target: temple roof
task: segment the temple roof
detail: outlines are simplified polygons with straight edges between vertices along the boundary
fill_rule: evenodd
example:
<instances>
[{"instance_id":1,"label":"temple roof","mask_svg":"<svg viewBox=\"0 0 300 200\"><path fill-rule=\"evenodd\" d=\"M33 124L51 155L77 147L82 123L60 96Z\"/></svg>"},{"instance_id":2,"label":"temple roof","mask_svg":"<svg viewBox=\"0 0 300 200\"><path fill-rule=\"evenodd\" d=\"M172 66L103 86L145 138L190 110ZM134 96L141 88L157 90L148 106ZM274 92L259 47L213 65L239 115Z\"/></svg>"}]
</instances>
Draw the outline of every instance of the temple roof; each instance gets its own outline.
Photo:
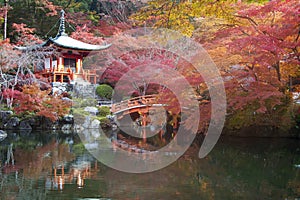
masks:
<instances>
[{"instance_id":1,"label":"temple roof","mask_svg":"<svg viewBox=\"0 0 300 200\"><path fill-rule=\"evenodd\" d=\"M50 37L46 43L43 45L46 46L50 43L52 43L60 47L71 49L89 51L94 51L106 49L110 47L111 45L112 44L104 45L94 45L86 43L83 42L72 38L66 35L61 35L54 38L52 38Z\"/></svg>"},{"instance_id":2,"label":"temple roof","mask_svg":"<svg viewBox=\"0 0 300 200\"><path fill-rule=\"evenodd\" d=\"M59 47L64 48L77 50L88 51L96 51L103 50L108 48L112 45L111 44L99 45L95 45L86 43L72 38L68 36L65 32L65 23L64 12L62 9L61 13L60 24L58 32L55 38L50 37L48 40L41 44L36 45L28 47L16 47L17 49L22 50L36 49L39 48L53 44Z\"/></svg>"}]
</instances>

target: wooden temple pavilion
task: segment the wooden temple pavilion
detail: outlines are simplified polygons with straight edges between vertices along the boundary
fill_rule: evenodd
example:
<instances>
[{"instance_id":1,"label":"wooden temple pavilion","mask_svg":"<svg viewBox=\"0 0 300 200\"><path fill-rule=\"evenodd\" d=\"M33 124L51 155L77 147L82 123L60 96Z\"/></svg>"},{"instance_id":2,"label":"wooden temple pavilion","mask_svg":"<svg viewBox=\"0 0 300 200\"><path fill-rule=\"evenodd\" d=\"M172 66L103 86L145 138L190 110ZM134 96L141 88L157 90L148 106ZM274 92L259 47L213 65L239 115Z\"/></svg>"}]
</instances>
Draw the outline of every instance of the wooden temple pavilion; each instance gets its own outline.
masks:
<instances>
[{"instance_id":1,"label":"wooden temple pavilion","mask_svg":"<svg viewBox=\"0 0 300 200\"><path fill-rule=\"evenodd\" d=\"M38 70L35 66L34 73L46 78L51 82L72 82L77 80L75 79L82 79L91 83L96 84L97 80L96 70L84 70L82 64L83 60L90 52L95 51L100 51L108 48L112 45L94 45L83 42L69 37L65 31L65 21L64 12L62 9L61 13L60 24L58 32L55 38L50 37L47 41L39 45L40 47L51 46L56 47L58 54L54 56L54 55L45 59L43 68ZM20 50L24 50L29 47L16 47Z\"/></svg>"}]
</instances>

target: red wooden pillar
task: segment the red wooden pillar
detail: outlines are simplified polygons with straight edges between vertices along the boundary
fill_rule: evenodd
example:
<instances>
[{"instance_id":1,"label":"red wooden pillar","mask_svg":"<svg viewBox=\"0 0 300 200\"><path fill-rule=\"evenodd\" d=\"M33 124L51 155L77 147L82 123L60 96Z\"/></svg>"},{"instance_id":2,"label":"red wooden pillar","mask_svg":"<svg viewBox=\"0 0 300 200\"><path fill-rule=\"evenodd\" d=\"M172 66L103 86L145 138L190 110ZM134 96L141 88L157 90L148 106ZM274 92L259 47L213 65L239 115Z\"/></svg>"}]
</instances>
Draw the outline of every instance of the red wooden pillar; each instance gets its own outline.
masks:
<instances>
[{"instance_id":1,"label":"red wooden pillar","mask_svg":"<svg viewBox=\"0 0 300 200\"><path fill-rule=\"evenodd\" d=\"M173 129L178 129L178 121L177 117L179 117L177 115L173 115Z\"/></svg>"},{"instance_id":2,"label":"red wooden pillar","mask_svg":"<svg viewBox=\"0 0 300 200\"><path fill-rule=\"evenodd\" d=\"M61 60L60 57L57 57L57 62L56 71L60 71Z\"/></svg>"},{"instance_id":3,"label":"red wooden pillar","mask_svg":"<svg viewBox=\"0 0 300 200\"><path fill-rule=\"evenodd\" d=\"M77 74L81 73L81 66L82 68L81 58L76 58L76 68L75 73Z\"/></svg>"},{"instance_id":4,"label":"red wooden pillar","mask_svg":"<svg viewBox=\"0 0 300 200\"><path fill-rule=\"evenodd\" d=\"M142 113L142 125L143 127L147 126L147 113Z\"/></svg>"},{"instance_id":5,"label":"red wooden pillar","mask_svg":"<svg viewBox=\"0 0 300 200\"><path fill-rule=\"evenodd\" d=\"M50 67L49 71L52 72L53 71L52 64L52 57L50 57Z\"/></svg>"},{"instance_id":6,"label":"red wooden pillar","mask_svg":"<svg viewBox=\"0 0 300 200\"><path fill-rule=\"evenodd\" d=\"M142 129L142 133L143 143L146 143L147 139L146 131L145 127L147 126L147 114L146 112L142 112L141 115L142 119L141 123Z\"/></svg>"},{"instance_id":7,"label":"red wooden pillar","mask_svg":"<svg viewBox=\"0 0 300 200\"><path fill-rule=\"evenodd\" d=\"M143 143L146 143L147 141L146 130L144 126L142 130L143 131L142 136L143 134Z\"/></svg>"},{"instance_id":8,"label":"red wooden pillar","mask_svg":"<svg viewBox=\"0 0 300 200\"><path fill-rule=\"evenodd\" d=\"M58 178L57 177L57 170L55 166L54 171L54 179Z\"/></svg>"},{"instance_id":9,"label":"red wooden pillar","mask_svg":"<svg viewBox=\"0 0 300 200\"><path fill-rule=\"evenodd\" d=\"M57 71L64 71L64 62L63 57L58 57L57 64L58 68Z\"/></svg>"},{"instance_id":10,"label":"red wooden pillar","mask_svg":"<svg viewBox=\"0 0 300 200\"><path fill-rule=\"evenodd\" d=\"M61 168L62 172L62 176L64 177L64 165L62 165L62 170Z\"/></svg>"}]
</instances>

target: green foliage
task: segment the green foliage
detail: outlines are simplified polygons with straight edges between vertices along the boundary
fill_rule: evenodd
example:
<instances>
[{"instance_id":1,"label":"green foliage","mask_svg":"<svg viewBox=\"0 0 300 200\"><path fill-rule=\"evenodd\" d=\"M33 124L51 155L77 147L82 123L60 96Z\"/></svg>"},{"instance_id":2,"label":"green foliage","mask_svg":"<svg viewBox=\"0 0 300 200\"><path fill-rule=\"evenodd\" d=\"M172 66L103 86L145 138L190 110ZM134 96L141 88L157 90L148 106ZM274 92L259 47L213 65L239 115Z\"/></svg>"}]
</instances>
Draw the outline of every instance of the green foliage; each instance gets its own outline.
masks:
<instances>
[{"instance_id":1,"label":"green foliage","mask_svg":"<svg viewBox=\"0 0 300 200\"><path fill-rule=\"evenodd\" d=\"M267 2L270 0L248 0L245 2L250 3L262 4Z\"/></svg>"},{"instance_id":2,"label":"green foliage","mask_svg":"<svg viewBox=\"0 0 300 200\"><path fill-rule=\"evenodd\" d=\"M20 140L14 141L14 146L19 148L23 150L28 150L32 151L32 150L36 149L37 146L39 142L37 140L22 138L22 140Z\"/></svg>"},{"instance_id":3,"label":"green foliage","mask_svg":"<svg viewBox=\"0 0 300 200\"><path fill-rule=\"evenodd\" d=\"M33 28L34 33L42 37L46 36L48 32L51 28L56 22L58 18L56 15L58 14L57 12L58 8L51 2L47 0L31 1L15 0L17 1L9 1L9 5L13 8L8 11L8 32L12 41L18 40L16 34L12 34L14 30L12 25L16 23L19 24L26 24L27 27ZM51 32L51 35L55 36L56 30Z\"/></svg>"},{"instance_id":4,"label":"green foliage","mask_svg":"<svg viewBox=\"0 0 300 200\"><path fill-rule=\"evenodd\" d=\"M296 128L300 129L300 105L298 104L294 104L293 109L292 107L293 117L296 123Z\"/></svg>"},{"instance_id":5,"label":"green foliage","mask_svg":"<svg viewBox=\"0 0 300 200\"><path fill-rule=\"evenodd\" d=\"M101 127L104 128L110 127L110 120L105 117L102 117L101 119L100 117Z\"/></svg>"},{"instance_id":6,"label":"green foliage","mask_svg":"<svg viewBox=\"0 0 300 200\"><path fill-rule=\"evenodd\" d=\"M72 107L75 108L84 108L89 106L93 106L92 107L97 105L98 103L96 102L98 101L92 98L83 99L79 98L73 98L72 101L73 99L73 103Z\"/></svg>"},{"instance_id":7,"label":"green foliage","mask_svg":"<svg viewBox=\"0 0 300 200\"><path fill-rule=\"evenodd\" d=\"M83 143L79 143L72 146L74 147L72 148L75 155L79 156L80 155L84 154L86 151L85 147Z\"/></svg>"},{"instance_id":8,"label":"green foliage","mask_svg":"<svg viewBox=\"0 0 300 200\"><path fill-rule=\"evenodd\" d=\"M107 99L111 99L112 98L113 88L110 86L106 84L101 84L103 85L99 85L96 89L96 93L99 97Z\"/></svg>"},{"instance_id":9,"label":"green foliage","mask_svg":"<svg viewBox=\"0 0 300 200\"><path fill-rule=\"evenodd\" d=\"M225 127L229 130L237 130L245 127L258 126L268 126L273 127L279 129L283 131L289 130L293 125L293 121L291 115L289 107L290 103L288 102L283 103L282 105L278 105L274 107L269 107L265 113L259 113L255 111L260 107L260 106L258 102L254 102L253 104L250 104L246 107L244 109L238 110L230 115L226 121Z\"/></svg>"},{"instance_id":10,"label":"green foliage","mask_svg":"<svg viewBox=\"0 0 300 200\"><path fill-rule=\"evenodd\" d=\"M99 112L99 114L98 115L102 117L105 117L110 114L110 108L107 106L102 106L98 108Z\"/></svg>"},{"instance_id":11,"label":"green foliage","mask_svg":"<svg viewBox=\"0 0 300 200\"><path fill-rule=\"evenodd\" d=\"M73 106L72 111L72 113L74 117L75 120L76 118L76 121L84 121L87 115L88 117L89 113L86 111L84 111L84 108L74 108Z\"/></svg>"}]
</instances>

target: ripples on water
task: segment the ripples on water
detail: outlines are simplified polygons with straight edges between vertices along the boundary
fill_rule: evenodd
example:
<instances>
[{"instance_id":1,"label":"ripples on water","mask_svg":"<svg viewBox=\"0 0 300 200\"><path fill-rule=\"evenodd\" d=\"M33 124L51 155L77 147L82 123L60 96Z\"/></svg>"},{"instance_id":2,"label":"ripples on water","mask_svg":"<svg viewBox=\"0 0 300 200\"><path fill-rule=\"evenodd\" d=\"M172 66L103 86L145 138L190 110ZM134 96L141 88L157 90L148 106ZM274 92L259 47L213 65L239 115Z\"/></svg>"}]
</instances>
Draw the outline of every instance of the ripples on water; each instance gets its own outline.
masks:
<instances>
[{"instance_id":1,"label":"ripples on water","mask_svg":"<svg viewBox=\"0 0 300 200\"><path fill-rule=\"evenodd\" d=\"M166 200L181 199L186 200L197 199L294 199L300 198L300 141L291 139L280 139L236 138L224 137L220 139L212 152L204 159L197 159L197 148L193 147L176 162L164 169L149 174L127 174L109 168L96 161L85 149L78 136L48 133L32 133L25 135L15 134L0 143L1 168L0 177L0 199L6 200L13 199L61 199L65 200L72 199L79 199L146 200L159 199ZM11 164L14 159L14 165Z\"/></svg>"}]
</instances>

